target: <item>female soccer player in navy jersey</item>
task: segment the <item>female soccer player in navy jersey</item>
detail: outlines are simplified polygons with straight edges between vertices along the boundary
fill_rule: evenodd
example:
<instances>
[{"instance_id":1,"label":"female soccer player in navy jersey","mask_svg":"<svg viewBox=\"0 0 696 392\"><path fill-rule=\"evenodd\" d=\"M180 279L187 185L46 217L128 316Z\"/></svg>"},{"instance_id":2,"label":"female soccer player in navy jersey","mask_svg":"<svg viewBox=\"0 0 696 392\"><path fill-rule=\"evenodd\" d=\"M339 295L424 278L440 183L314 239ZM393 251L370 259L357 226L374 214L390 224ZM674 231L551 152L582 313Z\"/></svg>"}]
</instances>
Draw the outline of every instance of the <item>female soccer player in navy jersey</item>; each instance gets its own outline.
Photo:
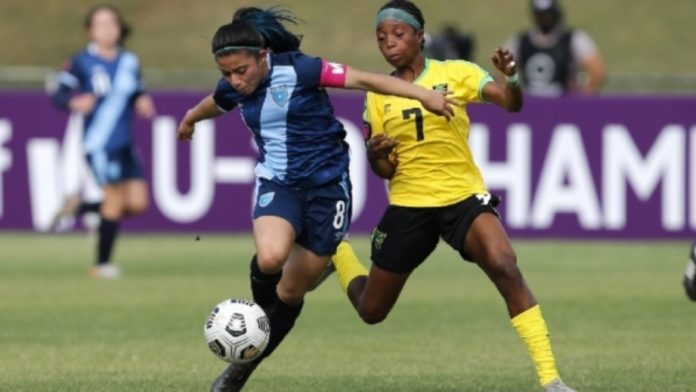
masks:
<instances>
[{"instance_id":1,"label":"female soccer player in navy jersey","mask_svg":"<svg viewBox=\"0 0 696 392\"><path fill-rule=\"evenodd\" d=\"M497 198L488 193L482 176L475 163L468 144L470 124L466 110L467 104L488 101L510 112L519 111L524 103L513 56L507 50L497 49L491 59L496 69L506 76L506 82L496 83L490 75L476 64L465 61L437 61L424 57L422 51L425 20L419 8L409 0L391 0L379 10L376 20L376 35L379 48L385 59L395 68L394 75L417 85L448 91L457 102L451 121L445 121L423 110L416 102L372 92L367 93L364 117L368 139L367 151L372 170L381 177L389 179L389 204L372 236L372 266L369 272L359 263L348 243L342 243L333 259L342 287L363 320L371 325L383 321L394 305L411 274L432 253L441 237L465 259L476 263L492 281L505 301L513 327L525 344L536 367L540 383L547 392L575 392L562 382L556 368L546 325L540 309L517 264L514 252L496 211Z\"/></svg>"},{"instance_id":2,"label":"female soccer player in navy jersey","mask_svg":"<svg viewBox=\"0 0 696 392\"><path fill-rule=\"evenodd\" d=\"M155 107L152 100L144 91L140 76L139 58L133 53L121 48L130 31L117 9L110 6L97 6L89 11L85 21L90 40L86 49L74 55L59 76L59 87L53 95L53 101L62 108L85 115L84 149L93 174L103 191L103 200L99 208L101 217L96 264L90 271L91 276L102 278L118 278L121 270L111 260L112 251L118 232L119 221L124 216L136 215L145 211L148 204L148 195L141 165L134 145L133 126L133 116L134 112L146 118L152 118L155 114Z\"/></svg>"},{"instance_id":3,"label":"female soccer player in navy jersey","mask_svg":"<svg viewBox=\"0 0 696 392\"><path fill-rule=\"evenodd\" d=\"M219 27L212 40L212 51L222 76L215 92L186 113L179 127L179 139L191 139L195 122L217 116L238 107L259 148L255 207L253 213L253 229L257 254L251 260L251 283L254 300L268 312L271 328L270 341L261 358L248 366L230 365L213 384L212 391L238 391L261 360L271 354L293 326L302 308L304 296L323 271L350 224L351 208L351 187L348 175L349 152L343 127L335 117L325 87L368 90L418 99L426 109L449 118L451 111L448 100L442 93L420 87L386 75L374 74L306 55L299 51L300 39L287 30L281 22L294 22L294 17L289 13L275 9L242 8L236 13L233 22Z\"/></svg>"}]
</instances>

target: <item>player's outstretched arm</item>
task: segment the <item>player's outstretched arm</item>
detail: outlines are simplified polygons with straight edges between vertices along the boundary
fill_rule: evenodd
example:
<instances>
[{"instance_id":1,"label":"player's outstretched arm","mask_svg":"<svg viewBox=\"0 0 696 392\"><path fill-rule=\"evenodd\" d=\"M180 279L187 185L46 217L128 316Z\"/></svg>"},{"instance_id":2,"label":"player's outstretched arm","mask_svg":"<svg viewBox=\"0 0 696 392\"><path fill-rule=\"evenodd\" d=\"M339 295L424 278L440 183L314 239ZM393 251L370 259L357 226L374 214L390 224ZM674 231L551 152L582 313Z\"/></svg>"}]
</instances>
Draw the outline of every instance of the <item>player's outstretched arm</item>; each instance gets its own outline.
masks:
<instances>
[{"instance_id":1,"label":"player's outstretched arm","mask_svg":"<svg viewBox=\"0 0 696 392\"><path fill-rule=\"evenodd\" d=\"M485 100L494 103L510 112L519 112L523 105L523 96L520 82L518 78L517 69L513 54L507 49L497 48L491 57L491 59L496 68L505 75L506 80L505 84L494 82L487 83L483 89L482 94Z\"/></svg>"},{"instance_id":2,"label":"player's outstretched arm","mask_svg":"<svg viewBox=\"0 0 696 392\"><path fill-rule=\"evenodd\" d=\"M448 119L453 115L453 110L452 105L456 105L456 101L450 98L445 94L434 90L430 90L395 77L387 75L363 71L351 67L347 67L345 86L346 89L357 89L374 92L387 95L392 95L415 99L420 101L424 108L436 114L444 116Z\"/></svg>"},{"instance_id":3,"label":"player's outstretched arm","mask_svg":"<svg viewBox=\"0 0 696 392\"><path fill-rule=\"evenodd\" d=\"M195 106L187 111L184 117L181 121L178 128L177 134L178 140L192 140L193 134L195 130L195 124L196 122L220 116L223 113L215 102L212 95L209 95L204 98Z\"/></svg>"}]
</instances>

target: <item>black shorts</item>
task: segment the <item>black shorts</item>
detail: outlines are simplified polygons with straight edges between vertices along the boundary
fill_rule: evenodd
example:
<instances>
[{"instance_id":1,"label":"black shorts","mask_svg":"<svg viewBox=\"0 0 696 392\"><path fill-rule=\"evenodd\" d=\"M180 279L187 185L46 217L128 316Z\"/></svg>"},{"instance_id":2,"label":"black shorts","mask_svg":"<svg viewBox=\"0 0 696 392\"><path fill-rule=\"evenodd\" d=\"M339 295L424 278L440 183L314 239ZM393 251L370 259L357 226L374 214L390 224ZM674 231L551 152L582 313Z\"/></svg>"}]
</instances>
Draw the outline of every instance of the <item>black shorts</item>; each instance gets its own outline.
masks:
<instances>
[{"instance_id":1,"label":"black shorts","mask_svg":"<svg viewBox=\"0 0 696 392\"><path fill-rule=\"evenodd\" d=\"M413 271L432 253L441 237L461 255L466 260L473 261L463 250L463 246L466 235L472 223L477 216L484 213L490 213L499 217L499 213L495 208L500 200L497 196L489 194L477 194L453 205L442 207L411 207L389 206L383 215L377 227L372 234L372 246L371 257L374 264L385 270L400 273Z\"/></svg>"}]
</instances>

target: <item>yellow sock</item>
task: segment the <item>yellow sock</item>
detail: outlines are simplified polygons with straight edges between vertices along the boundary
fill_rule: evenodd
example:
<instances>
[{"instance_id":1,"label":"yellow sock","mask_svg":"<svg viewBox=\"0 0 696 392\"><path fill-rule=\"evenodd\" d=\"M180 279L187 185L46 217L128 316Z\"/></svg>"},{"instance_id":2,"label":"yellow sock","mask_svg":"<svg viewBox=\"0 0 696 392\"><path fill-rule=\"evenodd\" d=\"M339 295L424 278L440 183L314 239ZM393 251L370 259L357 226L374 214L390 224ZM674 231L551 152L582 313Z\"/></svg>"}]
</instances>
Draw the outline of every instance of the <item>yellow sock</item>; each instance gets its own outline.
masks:
<instances>
[{"instance_id":1,"label":"yellow sock","mask_svg":"<svg viewBox=\"0 0 696 392\"><path fill-rule=\"evenodd\" d=\"M555 365L555 361L550 342L548 329L538 304L511 319L511 323L519 335L526 345L530 355L535 365L541 386L546 386L555 379L561 380Z\"/></svg>"},{"instance_id":2,"label":"yellow sock","mask_svg":"<svg viewBox=\"0 0 696 392\"><path fill-rule=\"evenodd\" d=\"M332 257L332 262L336 268L340 285L346 293L348 286L352 280L359 276L366 276L368 273L367 269L362 265L353 250L349 242L345 241L341 241L335 253Z\"/></svg>"}]
</instances>

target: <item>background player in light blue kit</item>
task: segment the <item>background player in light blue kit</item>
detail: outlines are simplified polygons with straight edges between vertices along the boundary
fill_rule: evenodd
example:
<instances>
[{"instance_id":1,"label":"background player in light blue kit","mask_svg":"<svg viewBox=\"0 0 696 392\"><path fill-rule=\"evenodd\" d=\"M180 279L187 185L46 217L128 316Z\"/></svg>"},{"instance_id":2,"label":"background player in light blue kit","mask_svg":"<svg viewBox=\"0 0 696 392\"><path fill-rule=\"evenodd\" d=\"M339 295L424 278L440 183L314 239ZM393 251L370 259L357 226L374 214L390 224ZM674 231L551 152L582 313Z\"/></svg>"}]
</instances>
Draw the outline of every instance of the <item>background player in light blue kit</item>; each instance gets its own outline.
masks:
<instances>
[{"instance_id":1,"label":"background player in light blue kit","mask_svg":"<svg viewBox=\"0 0 696 392\"><path fill-rule=\"evenodd\" d=\"M305 293L314 285L349 227L351 212L351 186L348 175L349 153L342 124L335 117L325 87L367 90L419 99L427 109L449 118L452 109L449 100L441 93L414 85L390 76L370 73L299 53L300 39L285 29L281 22L295 22L291 14L275 9L245 8L238 10L232 23L221 26L212 39L212 51L222 76L214 94L207 96L196 106L187 112L179 127L179 139L192 138L195 122L218 116L237 107L253 135L260 151L256 168L257 196L253 213L253 229L257 254L251 261L251 283L254 299L268 314L271 326L270 341L262 357L248 365L230 365L213 384L212 391L239 391L262 359L269 356L292 328L301 311Z\"/></svg>"},{"instance_id":2,"label":"background player in light blue kit","mask_svg":"<svg viewBox=\"0 0 696 392\"><path fill-rule=\"evenodd\" d=\"M116 8L109 6L97 6L88 12L85 22L90 41L86 49L73 56L58 77L59 87L53 95L53 101L62 108L85 115L84 148L90 166L96 179L103 191L103 200L99 208L101 217L96 264L90 270L90 276L102 278L116 278L120 276L120 268L111 262L112 251L118 231L120 219L124 216L136 215L145 211L148 205L148 193L141 164L134 145L133 124L134 113L150 119L156 114L152 99L145 93L141 79L139 59L134 53L125 50L121 47L129 32L129 28Z\"/></svg>"}]
</instances>

